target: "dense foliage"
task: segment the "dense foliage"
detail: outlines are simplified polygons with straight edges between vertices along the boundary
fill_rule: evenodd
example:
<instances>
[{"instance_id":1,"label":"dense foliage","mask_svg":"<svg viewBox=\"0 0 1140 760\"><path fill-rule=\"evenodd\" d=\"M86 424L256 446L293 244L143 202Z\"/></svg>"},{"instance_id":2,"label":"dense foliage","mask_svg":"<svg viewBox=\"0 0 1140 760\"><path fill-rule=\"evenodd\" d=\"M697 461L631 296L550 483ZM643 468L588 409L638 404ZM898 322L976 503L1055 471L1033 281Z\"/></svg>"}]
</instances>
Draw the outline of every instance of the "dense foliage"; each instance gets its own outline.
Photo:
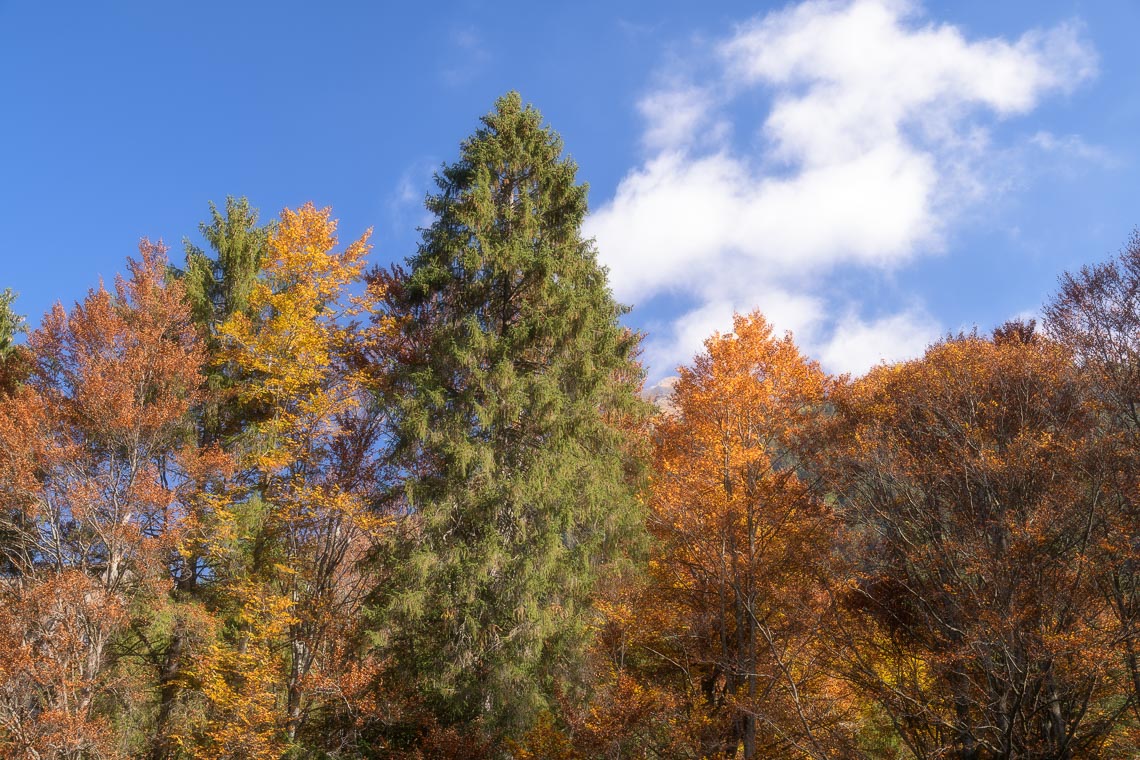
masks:
<instances>
[{"instance_id":1,"label":"dense foliage","mask_svg":"<svg viewBox=\"0 0 1140 760\"><path fill-rule=\"evenodd\" d=\"M427 229L393 312L417 350L394 369L396 456L407 474L405 511L415 526L390 607L401 624L391 655L404 671L427 679L430 703L448 720L483 721L490 727L524 725L553 697L560 678L573 671L587 631L594 580L637 541L639 521L633 435L643 404L636 396L642 377L634 356L638 338L617 323L622 309L613 301L591 242L580 237L586 210L586 186L575 184L575 166L537 112L513 93L501 99L480 130L462 144L460 160L437 175L439 190L426 204L437 220Z\"/></svg>"},{"instance_id":2,"label":"dense foliage","mask_svg":"<svg viewBox=\"0 0 1140 760\"><path fill-rule=\"evenodd\" d=\"M27 333L10 291L0 294L0 756L44 760L219 758L913 758L921 760L1128 758L1140 755L1140 236L1116 259L1062 277L1043 324L1011 322L990 333L947 336L914 360L876 367L860 378L829 376L757 312L737 316L731 333L711 335L656 408L641 399L640 335L624 327L592 241L582 237L587 192L556 134L514 92L501 99L438 177L420 247L401 267L368 269L368 235L342 246L330 210L304 205L263 226L246 199L230 199L200 228L208 249L187 245L184 268L172 267L162 246L145 241L111 289L99 286L68 310L59 304Z\"/></svg>"}]
</instances>

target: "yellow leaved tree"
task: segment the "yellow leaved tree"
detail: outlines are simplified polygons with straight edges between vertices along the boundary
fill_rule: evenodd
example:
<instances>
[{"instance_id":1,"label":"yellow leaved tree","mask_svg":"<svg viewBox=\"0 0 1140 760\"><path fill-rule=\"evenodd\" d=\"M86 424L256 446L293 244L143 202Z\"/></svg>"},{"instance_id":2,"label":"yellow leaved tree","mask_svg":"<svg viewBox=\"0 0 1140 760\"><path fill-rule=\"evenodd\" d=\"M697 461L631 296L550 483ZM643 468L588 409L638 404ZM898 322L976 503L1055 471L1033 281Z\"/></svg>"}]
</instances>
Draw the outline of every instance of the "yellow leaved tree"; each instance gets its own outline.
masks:
<instances>
[{"instance_id":1,"label":"yellow leaved tree","mask_svg":"<svg viewBox=\"0 0 1140 760\"><path fill-rule=\"evenodd\" d=\"M388 522L374 507L382 458L380 415L363 358L392 328L385 318L375 316L381 293L378 285L363 286L368 233L337 253L336 223L328 210L309 205L284 212L268 243L262 275L250 294L250 315L237 313L219 328L230 361L250 380L241 392L267 412L239 454L245 485L220 518L221 572L233 575L227 589L232 612L225 632L192 672L213 716L200 729L196 747L210 756L234 737L220 735L240 725L261 738L242 750L242 757L277 757L322 710L353 702L345 683L355 684L360 666L344 643L350 642L369 585L358 563Z\"/></svg>"}]
</instances>

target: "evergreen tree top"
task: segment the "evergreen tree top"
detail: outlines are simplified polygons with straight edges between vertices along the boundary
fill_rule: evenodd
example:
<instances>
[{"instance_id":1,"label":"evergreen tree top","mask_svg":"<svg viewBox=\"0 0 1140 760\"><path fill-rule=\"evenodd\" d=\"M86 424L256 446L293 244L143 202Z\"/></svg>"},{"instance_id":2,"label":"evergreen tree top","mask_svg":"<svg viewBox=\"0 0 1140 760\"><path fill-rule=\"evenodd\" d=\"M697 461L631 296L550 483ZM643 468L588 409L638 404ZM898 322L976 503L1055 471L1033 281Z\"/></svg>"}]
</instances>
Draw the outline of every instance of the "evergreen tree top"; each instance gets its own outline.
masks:
<instances>
[{"instance_id":1,"label":"evergreen tree top","mask_svg":"<svg viewBox=\"0 0 1140 760\"><path fill-rule=\"evenodd\" d=\"M181 273L196 322L212 329L234 313L247 310L250 293L260 273L261 264L272 225L258 226L258 212L245 197L237 198L227 196L224 215L210 202L211 221L200 223L199 229L214 255L212 259L202 248L185 241L186 269Z\"/></svg>"},{"instance_id":2,"label":"evergreen tree top","mask_svg":"<svg viewBox=\"0 0 1140 760\"><path fill-rule=\"evenodd\" d=\"M4 359L14 351L16 336L25 331L25 319L13 310L12 305L16 297L15 293L9 289L5 289L0 295L0 360Z\"/></svg>"}]
</instances>

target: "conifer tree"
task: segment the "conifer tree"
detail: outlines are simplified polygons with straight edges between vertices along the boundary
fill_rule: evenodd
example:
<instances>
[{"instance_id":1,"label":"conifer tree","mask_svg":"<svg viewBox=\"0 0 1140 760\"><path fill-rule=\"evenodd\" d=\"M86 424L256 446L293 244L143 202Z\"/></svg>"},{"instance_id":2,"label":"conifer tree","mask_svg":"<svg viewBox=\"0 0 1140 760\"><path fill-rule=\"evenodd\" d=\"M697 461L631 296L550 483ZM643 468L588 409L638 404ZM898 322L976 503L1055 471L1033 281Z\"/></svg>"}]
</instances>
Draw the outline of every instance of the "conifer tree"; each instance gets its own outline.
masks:
<instances>
[{"instance_id":1,"label":"conifer tree","mask_svg":"<svg viewBox=\"0 0 1140 760\"><path fill-rule=\"evenodd\" d=\"M174 273L182 279L194 319L204 336L206 347L211 358L206 375L207 399L200 411L200 436L204 442L215 442L234 435L258 417L258 410L238 403L236 386L242 383L238 371L222 358L218 327L235 314L249 313L250 296L260 275L272 224L258 226L258 213L244 196L236 199L231 196L226 199L224 215L210 202L211 221L200 223L199 228L213 255L186 240L186 268Z\"/></svg>"},{"instance_id":2,"label":"conifer tree","mask_svg":"<svg viewBox=\"0 0 1140 760\"><path fill-rule=\"evenodd\" d=\"M575 182L576 164L563 154L561 139L513 92L500 98L475 134L462 143L460 159L437 174L438 191L426 201L436 220L425 232L398 301L412 355L400 370L397 433L409 479L406 488L408 514L417 532L410 555L401 564L410 574L392 609L404 623L397 646L442 722L478 721L496 731L523 727L545 705L559 675L571 673L589 625L591 590L597 578L636 545L640 524L637 494L641 458L636 431L647 406L636 397L643 375L636 358L639 336L618 324L625 309L614 301L593 243L579 232L587 209L587 186Z\"/></svg>"},{"instance_id":3,"label":"conifer tree","mask_svg":"<svg viewBox=\"0 0 1140 760\"><path fill-rule=\"evenodd\" d=\"M15 336L23 331L24 321L22 317L14 312L11 306L16 296L10 289L6 289L0 295L0 360L6 359L15 349Z\"/></svg>"},{"instance_id":4,"label":"conifer tree","mask_svg":"<svg viewBox=\"0 0 1140 760\"><path fill-rule=\"evenodd\" d=\"M30 368L30 361L26 350L15 342L16 336L25 332L25 320L23 316L15 312L12 305L17 295L9 288L0 293L0 402L6 396L14 393L26 377ZM22 549L21 531L12 529L12 524L21 518L15 513L5 511L0 513L0 576L11 576L17 571L9 558Z\"/></svg>"},{"instance_id":5,"label":"conifer tree","mask_svg":"<svg viewBox=\"0 0 1140 760\"><path fill-rule=\"evenodd\" d=\"M10 289L5 289L0 295L0 396L10 392L17 386L27 370L28 362L23 350L15 342L16 336L25 331L25 319L13 310L12 305L16 296Z\"/></svg>"},{"instance_id":6,"label":"conifer tree","mask_svg":"<svg viewBox=\"0 0 1140 760\"><path fill-rule=\"evenodd\" d=\"M248 198L226 198L225 215L221 214L214 204L210 203L211 220L200 224L199 229L214 254L210 256L201 248L186 241L186 268L183 274L186 291L196 321L213 331L233 313L247 311L251 292L257 280L265 253L270 226L258 226L258 212L250 206Z\"/></svg>"}]
</instances>

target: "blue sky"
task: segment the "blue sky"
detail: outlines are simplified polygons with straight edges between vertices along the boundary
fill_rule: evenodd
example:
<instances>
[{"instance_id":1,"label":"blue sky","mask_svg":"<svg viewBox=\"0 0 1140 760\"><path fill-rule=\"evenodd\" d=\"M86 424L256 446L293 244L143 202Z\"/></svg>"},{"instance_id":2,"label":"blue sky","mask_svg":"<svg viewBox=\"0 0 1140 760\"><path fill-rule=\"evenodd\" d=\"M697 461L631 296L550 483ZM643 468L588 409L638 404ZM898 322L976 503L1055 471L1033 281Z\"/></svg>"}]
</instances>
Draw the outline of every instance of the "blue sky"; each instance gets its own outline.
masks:
<instances>
[{"instance_id":1,"label":"blue sky","mask_svg":"<svg viewBox=\"0 0 1140 760\"><path fill-rule=\"evenodd\" d=\"M1134 46L1140 8L1135 2L908 2L904 0L786 3L463 2L422 4L340 3L40 3L0 0L0 288L12 287L33 325L54 300L70 303L119 270L142 236L165 239L176 258L213 201L244 194L268 217L309 200L334 208L344 240L374 226L375 262L399 261L414 251L431 174L504 91L517 88L558 129L592 191L589 224L618 295L636 307L628 321L647 331L646 356L653 379L690 357L711 330L729 328L731 311L760 308L831 370L859 372L877 361L914 355L939 334L1034 312L1053 290L1059 273L1115 254L1140 222L1140 55Z\"/></svg>"}]
</instances>

